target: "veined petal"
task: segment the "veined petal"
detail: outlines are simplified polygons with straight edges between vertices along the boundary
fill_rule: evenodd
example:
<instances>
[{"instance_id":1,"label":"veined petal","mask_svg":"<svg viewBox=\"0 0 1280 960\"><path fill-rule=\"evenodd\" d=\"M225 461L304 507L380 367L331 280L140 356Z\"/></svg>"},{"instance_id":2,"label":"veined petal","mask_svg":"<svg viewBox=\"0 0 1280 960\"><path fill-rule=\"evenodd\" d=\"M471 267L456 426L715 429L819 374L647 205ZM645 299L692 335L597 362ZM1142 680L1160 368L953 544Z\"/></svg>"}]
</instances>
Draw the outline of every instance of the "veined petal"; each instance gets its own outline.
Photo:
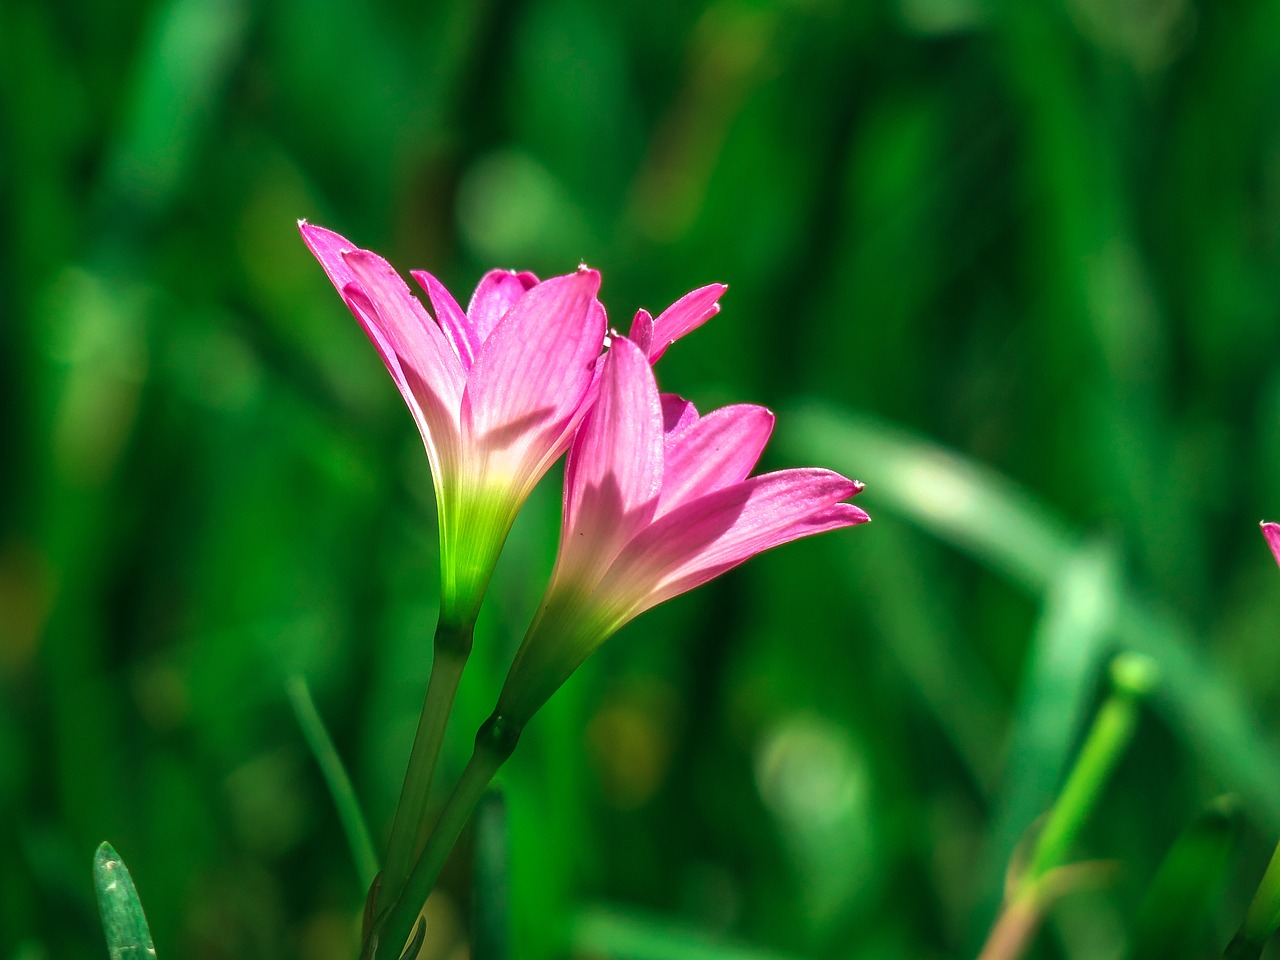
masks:
<instances>
[{"instance_id":1,"label":"veined petal","mask_svg":"<svg viewBox=\"0 0 1280 960\"><path fill-rule=\"evenodd\" d=\"M343 260L342 254L359 249L355 244L333 231L310 224L304 220L298 220L298 226L305 244L320 263L336 289L341 293L348 284L353 282L355 278Z\"/></svg>"},{"instance_id":2,"label":"veined petal","mask_svg":"<svg viewBox=\"0 0 1280 960\"><path fill-rule=\"evenodd\" d=\"M665 393L660 396L663 412L665 449L669 449L690 426L698 421L699 415L693 403L678 395Z\"/></svg>"},{"instance_id":3,"label":"veined petal","mask_svg":"<svg viewBox=\"0 0 1280 960\"><path fill-rule=\"evenodd\" d=\"M720 408L699 419L667 444L661 495L657 513L661 516L683 503L745 479L754 467L773 430L774 416L768 409L756 405L740 404Z\"/></svg>"},{"instance_id":4,"label":"veined petal","mask_svg":"<svg viewBox=\"0 0 1280 960\"><path fill-rule=\"evenodd\" d=\"M469 371L484 339L476 333L471 321L444 286L432 275L426 271L416 270L410 274L428 295L440 326L459 359L464 371Z\"/></svg>"},{"instance_id":5,"label":"veined petal","mask_svg":"<svg viewBox=\"0 0 1280 960\"><path fill-rule=\"evenodd\" d=\"M393 283L383 278L383 268L394 276L394 271L384 260L355 246L336 232L299 221L301 235L376 348L410 410L421 434L436 481L438 496L442 495L441 485L457 472L458 418L462 386L461 373L448 345L433 343L441 334L397 276ZM369 258L370 270L363 277L347 258ZM405 296L418 308L403 304Z\"/></svg>"},{"instance_id":6,"label":"veined petal","mask_svg":"<svg viewBox=\"0 0 1280 960\"><path fill-rule=\"evenodd\" d=\"M342 257L359 287L365 292L377 313L381 332L396 354L409 386L426 411L427 398L434 398L450 415L450 422L457 424L465 381L461 363L442 332L391 265L377 255L365 250L345 252Z\"/></svg>"},{"instance_id":7,"label":"veined petal","mask_svg":"<svg viewBox=\"0 0 1280 960\"><path fill-rule=\"evenodd\" d=\"M745 480L688 502L663 515L629 542L607 574L610 583L616 584L608 604L626 610L626 619L697 586L767 549L806 536L869 520L861 509L839 502L861 491L863 485L830 471L814 467L774 472Z\"/></svg>"},{"instance_id":8,"label":"veined petal","mask_svg":"<svg viewBox=\"0 0 1280 960\"><path fill-rule=\"evenodd\" d=\"M524 293L538 284L537 276L529 272L517 272L506 270L491 270L483 276L470 301L467 312L471 328L475 333L477 345L483 343L514 304Z\"/></svg>"},{"instance_id":9,"label":"veined petal","mask_svg":"<svg viewBox=\"0 0 1280 960\"><path fill-rule=\"evenodd\" d=\"M524 484L562 435L566 423L579 409L580 401L590 385L606 332L593 318L590 305L599 285L599 273L582 269L575 274L554 278L539 284L520 297L485 341L468 377L462 401L462 419L465 442L477 463L498 456L506 465L491 467L509 473L508 481Z\"/></svg>"},{"instance_id":10,"label":"veined petal","mask_svg":"<svg viewBox=\"0 0 1280 960\"><path fill-rule=\"evenodd\" d=\"M597 298L592 300L589 308L590 314L590 319L593 324L597 324L606 331L606 339L608 335L609 328L606 309L601 301Z\"/></svg>"},{"instance_id":11,"label":"veined petal","mask_svg":"<svg viewBox=\"0 0 1280 960\"><path fill-rule=\"evenodd\" d=\"M559 567L563 576L572 577L566 569L603 571L626 542L653 518L663 478L663 417L657 388L648 359L630 339L614 337L606 357L597 400L577 433L566 469L566 500Z\"/></svg>"},{"instance_id":12,"label":"veined petal","mask_svg":"<svg viewBox=\"0 0 1280 960\"><path fill-rule=\"evenodd\" d=\"M1278 564L1280 562L1280 524L1269 522L1265 522L1261 524L1262 532L1268 543Z\"/></svg>"},{"instance_id":13,"label":"veined petal","mask_svg":"<svg viewBox=\"0 0 1280 960\"><path fill-rule=\"evenodd\" d=\"M653 344L654 320L651 314L646 309L639 309L635 316L628 336L641 350L648 357Z\"/></svg>"},{"instance_id":14,"label":"veined petal","mask_svg":"<svg viewBox=\"0 0 1280 960\"><path fill-rule=\"evenodd\" d=\"M719 299L728 288L723 284L710 284L686 294L664 311L654 320L650 347L647 352L651 363L656 363L671 344L704 323L720 311Z\"/></svg>"},{"instance_id":15,"label":"veined petal","mask_svg":"<svg viewBox=\"0 0 1280 960\"><path fill-rule=\"evenodd\" d=\"M542 465L536 472L539 477L562 455L570 450L580 425L593 408L599 395L601 379L607 354L598 357L594 366L590 383L583 395L576 410L565 423L557 440L548 450L542 461ZM564 525L564 519L568 514L567 507L569 495L569 487L566 483L563 494L562 529ZM570 465L566 462L566 471Z\"/></svg>"},{"instance_id":16,"label":"veined petal","mask_svg":"<svg viewBox=\"0 0 1280 960\"><path fill-rule=\"evenodd\" d=\"M453 489L460 472L460 443L459 412L463 382L459 363L439 330L386 262L364 250L345 253L345 263L356 278L343 289L343 296L379 352L414 417L431 466L442 527L447 526L454 509Z\"/></svg>"}]
</instances>

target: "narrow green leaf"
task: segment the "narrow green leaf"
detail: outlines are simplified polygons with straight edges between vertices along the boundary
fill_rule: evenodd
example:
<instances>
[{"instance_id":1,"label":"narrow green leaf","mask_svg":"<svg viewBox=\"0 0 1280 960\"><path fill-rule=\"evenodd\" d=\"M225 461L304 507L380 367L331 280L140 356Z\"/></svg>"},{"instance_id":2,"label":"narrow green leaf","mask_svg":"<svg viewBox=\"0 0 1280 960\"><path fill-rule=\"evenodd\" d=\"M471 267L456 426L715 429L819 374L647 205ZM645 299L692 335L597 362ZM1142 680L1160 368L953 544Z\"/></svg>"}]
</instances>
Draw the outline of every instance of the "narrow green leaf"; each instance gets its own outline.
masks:
<instances>
[{"instance_id":1,"label":"narrow green leaf","mask_svg":"<svg viewBox=\"0 0 1280 960\"><path fill-rule=\"evenodd\" d=\"M317 709L305 679L299 675L293 675L287 682L287 692L304 737L315 758L327 785L344 829L363 890L369 890L378 874L378 860L365 820L349 776Z\"/></svg>"},{"instance_id":2,"label":"narrow green leaf","mask_svg":"<svg viewBox=\"0 0 1280 960\"><path fill-rule=\"evenodd\" d=\"M109 843L103 842L97 850L94 861L94 882L105 936L111 960L154 960L156 955L147 921L132 878L126 866Z\"/></svg>"},{"instance_id":3,"label":"narrow green leaf","mask_svg":"<svg viewBox=\"0 0 1280 960\"><path fill-rule=\"evenodd\" d=\"M1239 830L1239 816L1236 803L1229 798L1220 798L1186 828L1165 857L1139 909L1127 960L1176 960L1180 957L1203 957L1211 954L1212 921L1232 862Z\"/></svg>"},{"instance_id":4,"label":"narrow green leaf","mask_svg":"<svg viewBox=\"0 0 1280 960\"><path fill-rule=\"evenodd\" d=\"M790 414L787 432L782 438L799 462L817 461L866 482L868 490L858 499L861 506L892 511L1035 592L1044 589L1055 576L1080 538L1070 526L1010 480L930 441L882 422L830 407L810 405Z\"/></svg>"},{"instance_id":5,"label":"narrow green leaf","mask_svg":"<svg viewBox=\"0 0 1280 960\"><path fill-rule=\"evenodd\" d=\"M811 405L790 416L791 427L782 439L798 462L821 462L869 483L860 503L874 515L879 511L900 515L1034 592L1044 591L1055 580L1078 537L1068 524L1010 481L930 442L867 417L830 407ZM1218 668L1201 651L1202 644L1161 611L1136 598L1117 581L1116 635L1122 647L1151 656L1160 666L1162 682L1150 703L1222 782L1231 784L1251 810L1273 829L1280 826L1280 750L1249 716Z\"/></svg>"}]
</instances>

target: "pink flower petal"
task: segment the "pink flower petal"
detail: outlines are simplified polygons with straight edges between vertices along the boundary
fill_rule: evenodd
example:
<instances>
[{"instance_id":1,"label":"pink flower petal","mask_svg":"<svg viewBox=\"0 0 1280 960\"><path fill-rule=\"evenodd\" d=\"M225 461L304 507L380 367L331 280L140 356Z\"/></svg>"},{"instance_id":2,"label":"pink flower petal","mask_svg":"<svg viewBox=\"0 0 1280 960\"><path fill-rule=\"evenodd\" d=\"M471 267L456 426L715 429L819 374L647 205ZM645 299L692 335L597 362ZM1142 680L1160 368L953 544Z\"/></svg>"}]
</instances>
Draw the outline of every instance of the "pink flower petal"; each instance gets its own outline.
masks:
<instances>
[{"instance_id":1,"label":"pink flower petal","mask_svg":"<svg viewBox=\"0 0 1280 960\"><path fill-rule=\"evenodd\" d=\"M664 439L668 450L680 437L683 432L699 420L699 415L693 403L678 395L663 393L660 398L662 404L664 423Z\"/></svg>"},{"instance_id":2,"label":"pink flower petal","mask_svg":"<svg viewBox=\"0 0 1280 960\"><path fill-rule=\"evenodd\" d=\"M604 339L604 327L592 315L591 303L599 286L599 273L584 269L576 273L542 282L519 298L486 339L469 374L462 401L462 424L469 445L493 455L502 454L508 470L521 475L521 481L541 475L565 426L579 410L582 397L591 384Z\"/></svg>"},{"instance_id":3,"label":"pink flower petal","mask_svg":"<svg viewBox=\"0 0 1280 960\"><path fill-rule=\"evenodd\" d=\"M727 406L713 411L683 431L675 441L668 444L658 514L662 515L683 503L745 479L754 467L772 432L775 416L766 408L754 405L743 404Z\"/></svg>"},{"instance_id":4,"label":"pink flower petal","mask_svg":"<svg viewBox=\"0 0 1280 960\"><path fill-rule=\"evenodd\" d=\"M727 289L724 284L711 284L695 290L683 296L654 320L650 346L647 352L651 363L656 363L671 344L704 323L719 312L720 308L718 301Z\"/></svg>"},{"instance_id":5,"label":"pink flower petal","mask_svg":"<svg viewBox=\"0 0 1280 960\"><path fill-rule=\"evenodd\" d=\"M320 263L336 289L341 293L346 286L353 281L354 277L342 258L343 253L359 249L355 244L333 231L310 224L304 220L299 220L298 226L305 244Z\"/></svg>"},{"instance_id":6,"label":"pink flower petal","mask_svg":"<svg viewBox=\"0 0 1280 960\"><path fill-rule=\"evenodd\" d=\"M560 436L552 447L547 460L548 464L552 463L570 448L580 424L593 408L599 395L600 383L607 354L599 357L594 365L590 383L575 411L565 423ZM566 487L565 495L567 499L568 492Z\"/></svg>"},{"instance_id":7,"label":"pink flower petal","mask_svg":"<svg viewBox=\"0 0 1280 960\"><path fill-rule=\"evenodd\" d=\"M565 548L560 559L562 567L577 567L579 561L602 573L623 545L653 518L663 480L663 420L658 391L649 362L639 348L624 337L615 337L606 356L597 401L577 432L566 469L566 501L562 537Z\"/></svg>"},{"instance_id":8,"label":"pink flower petal","mask_svg":"<svg viewBox=\"0 0 1280 960\"><path fill-rule=\"evenodd\" d=\"M342 288L342 298L374 346L400 392L413 413L416 420L422 421L421 409L404 373L394 349L381 328L381 322L376 309L358 283L353 280Z\"/></svg>"},{"instance_id":9,"label":"pink flower petal","mask_svg":"<svg viewBox=\"0 0 1280 960\"><path fill-rule=\"evenodd\" d=\"M506 270L491 270L482 278L473 295L467 310L471 328L475 334L477 344L484 342L517 300L526 292L538 284L537 276L529 272L517 272Z\"/></svg>"},{"instance_id":10,"label":"pink flower petal","mask_svg":"<svg viewBox=\"0 0 1280 960\"><path fill-rule=\"evenodd\" d=\"M471 321L444 286L432 275L426 271L414 270L410 274L428 295L440 326L458 356L464 371L469 371L484 339L478 335Z\"/></svg>"},{"instance_id":11,"label":"pink flower petal","mask_svg":"<svg viewBox=\"0 0 1280 960\"><path fill-rule=\"evenodd\" d=\"M609 583L616 584L610 604L626 610L625 619L700 585L762 551L802 537L867 521L865 512L841 501L861 491L862 485L833 472L815 467L780 471L751 478L686 503L656 520L629 542L607 574Z\"/></svg>"},{"instance_id":12,"label":"pink flower petal","mask_svg":"<svg viewBox=\"0 0 1280 960\"><path fill-rule=\"evenodd\" d=\"M450 422L456 424L465 382L461 363L442 332L391 265L371 251L357 250L344 253L342 257L355 282L364 292L377 313L379 330L396 355L413 395L426 407L431 397L450 413Z\"/></svg>"},{"instance_id":13,"label":"pink flower petal","mask_svg":"<svg viewBox=\"0 0 1280 960\"><path fill-rule=\"evenodd\" d=\"M1280 564L1280 524L1269 522L1262 522L1261 527L1262 531L1267 541L1278 564Z\"/></svg>"},{"instance_id":14,"label":"pink flower petal","mask_svg":"<svg viewBox=\"0 0 1280 960\"><path fill-rule=\"evenodd\" d=\"M628 337L648 356L652 347L654 327L654 319L647 310L639 309L636 314Z\"/></svg>"}]
</instances>

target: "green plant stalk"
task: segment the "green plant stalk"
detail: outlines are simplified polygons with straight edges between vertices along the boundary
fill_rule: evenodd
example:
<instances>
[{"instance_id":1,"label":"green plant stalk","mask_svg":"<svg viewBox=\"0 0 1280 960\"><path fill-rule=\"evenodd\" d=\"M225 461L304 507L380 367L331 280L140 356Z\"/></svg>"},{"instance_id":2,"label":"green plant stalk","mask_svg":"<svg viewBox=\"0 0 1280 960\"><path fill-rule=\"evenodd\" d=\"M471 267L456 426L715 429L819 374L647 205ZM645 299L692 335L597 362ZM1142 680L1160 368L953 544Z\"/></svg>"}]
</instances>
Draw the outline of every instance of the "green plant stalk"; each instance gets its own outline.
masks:
<instances>
[{"instance_id":1,"label":"green plant stalk","mask_svg":"<svg viewBox=\"0 0 1280 960\"><path fill-rule=\"evenodd\" d=\"M435 884L451 851L492 779L514 749L520 734L520 728L496 713L482 725L477 735L473 754L448 800L417 861L403 890L377 920L365 941L361 955L362 960L398 960L420 912Z\"/></svg>"},{"instance_id":2,"label":"green plant stalk","mask_svg":"<svg viewBox=\"0 0 1280 960\"><path fill-rule=\"evenodd\" d=\"M368 889L375 881L378 871L377 856L353 786L336 748L320 715L305 679L299 675L292 675L287 682L287 692L303 735L322 773L338 813L352 853L361 883Z\"/></svg>"},{"instance_id":3,"label":"green plant stalk","mask_svg":"<svg viewBox=\"0 0 1280 960\"><path fill-rule=\"evenodd\" d=\"M436 628L432 667L414 742L394 819L378 898L384 902L396 902L403 891L418 853L418 840L428 807L430 791L445 732L462 674L472 646L473 624L457 625L447 623L442 619ZM375 904L375 915L384 912L380 904Z\"/></svg>"},{"instance_id":4,"label":"green plant stalk","mask_svg":"<svg viewBox=\"0 0 1280 960\"><path fill-rule=\"evenodd\" d=\"M1138 701L1154 681L1152 665L1143 658L1121 655L1112 664L1113 691L1098 712L1075 764L1039 835L1024 880L1033 884L1051 870L1064 864L1071 849L1092 812L1120 757L1131 741L1139 716Z\"/></svg>"},{"instance_id":5,"label":"green plant stalk","mask_svg":"<svg viewBox=\"0 0 1280 960\"><path fill-rule=\"evenodd\" d=\"M1078 759L1057 801L1052 808L1036 844L1027 877L1034 880L1063 863L1093 809L1119 757L1131 738L1137 719L1137 705L1131 697L1113 694L1104 704L1097 715Z\"/></svg>"}]
</instances>

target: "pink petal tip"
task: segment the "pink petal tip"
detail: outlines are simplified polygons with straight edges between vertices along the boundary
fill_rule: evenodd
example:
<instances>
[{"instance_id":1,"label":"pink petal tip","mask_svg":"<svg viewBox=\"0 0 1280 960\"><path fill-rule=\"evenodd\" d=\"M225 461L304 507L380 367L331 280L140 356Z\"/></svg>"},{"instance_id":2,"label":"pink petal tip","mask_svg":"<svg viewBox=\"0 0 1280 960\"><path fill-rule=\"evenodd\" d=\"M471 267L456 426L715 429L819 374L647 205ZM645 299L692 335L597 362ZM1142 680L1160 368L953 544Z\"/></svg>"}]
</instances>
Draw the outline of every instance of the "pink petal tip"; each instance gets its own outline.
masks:
<instances>
[{"instance_id":1,"label":"pink petal tip","mask_svg":"<svg viewBox=\"0 0 1280 960\"><path fill-rule=\"evenodd\" d=\"M1260 526L1263 534L1278 564L1280 564L1280 524L1273 522L1262 522Z\"/></svg>"}]
</instances>

